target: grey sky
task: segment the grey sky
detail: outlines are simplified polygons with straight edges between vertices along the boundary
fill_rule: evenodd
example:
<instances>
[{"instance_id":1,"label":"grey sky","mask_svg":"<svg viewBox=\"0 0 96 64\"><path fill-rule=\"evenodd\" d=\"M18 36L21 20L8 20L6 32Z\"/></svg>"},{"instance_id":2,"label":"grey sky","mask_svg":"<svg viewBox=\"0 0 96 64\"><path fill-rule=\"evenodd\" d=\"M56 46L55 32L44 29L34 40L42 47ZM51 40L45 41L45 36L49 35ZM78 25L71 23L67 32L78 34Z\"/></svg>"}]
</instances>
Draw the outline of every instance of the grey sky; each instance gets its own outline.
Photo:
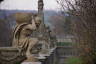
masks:
<instances>
[{"instance_id":1,"label":"grey sky","mask_svg":"<svg viewBox=\"0 0 96 64\"><path fill-rule=\"evenodd\" d=\"M37 6L38 8L37 4L38 2L37 1L39 0L6 0L0 4L0 9L4 9L15 10L17 9L22 10L37 10L38 9ZM59 7L59 5L57 4L55 0L44 0L44 5L45 3L44 9L48 10L52 9L50 10L57 10Z\"/></svg>"}]
</instances>

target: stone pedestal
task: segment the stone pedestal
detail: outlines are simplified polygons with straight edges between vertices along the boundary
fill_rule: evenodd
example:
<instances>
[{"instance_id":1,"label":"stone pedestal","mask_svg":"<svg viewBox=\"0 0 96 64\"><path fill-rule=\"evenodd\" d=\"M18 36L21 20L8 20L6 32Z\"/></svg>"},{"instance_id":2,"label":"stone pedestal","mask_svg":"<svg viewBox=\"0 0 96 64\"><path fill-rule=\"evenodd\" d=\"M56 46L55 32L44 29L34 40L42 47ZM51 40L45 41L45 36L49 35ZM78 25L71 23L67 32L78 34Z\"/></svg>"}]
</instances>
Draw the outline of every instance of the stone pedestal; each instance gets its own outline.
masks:
<instances>
[{"instance_id":1,"label":"stone pedestal","mask_svg":"<svg viewBox=\"0 0 96 64\"><path fill-rule=\"evenodd\" d=\"M16 64L21 62L26 59L25 55L20 53L20 49L11 47L0 47L0 64Z\"/></svg>"},{"instance_id":2,"label":"stone pedestal","mask_svg":"<svg viewBox=\"0 0 96 64\"><path fill-rule=\"evenodd\" d=\"M41 64L41 62L23 62L20 64Z\"/></svg>"}]
</instances>

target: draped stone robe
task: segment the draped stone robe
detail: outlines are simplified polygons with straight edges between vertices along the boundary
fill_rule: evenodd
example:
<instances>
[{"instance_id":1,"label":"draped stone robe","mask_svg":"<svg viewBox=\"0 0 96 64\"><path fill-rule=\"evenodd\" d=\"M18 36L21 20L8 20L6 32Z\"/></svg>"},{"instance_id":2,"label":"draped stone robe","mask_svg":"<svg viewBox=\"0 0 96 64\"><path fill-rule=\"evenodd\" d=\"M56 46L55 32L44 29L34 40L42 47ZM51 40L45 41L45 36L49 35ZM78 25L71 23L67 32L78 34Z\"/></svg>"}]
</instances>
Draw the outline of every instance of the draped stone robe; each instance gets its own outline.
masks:
<instances>
[{"instance_id":1,"label":"draped stone robe","mask_svg":"<svg viewBox=\"0 0 96 64\"><path fill-rule=\"evenodd\" d=\"M23 50L22 53L23 51L26 52L27 52L29 47L31 50L34 46L38 44L38 38L32 38L30 35L32 34L32 30L33 32L36 28L34 23L33 22L31 26L31 24L23 23L24 24L17 25L14 31L14 36L13 43L13 47L21 48Z\"/></svg>"}]
</instances>

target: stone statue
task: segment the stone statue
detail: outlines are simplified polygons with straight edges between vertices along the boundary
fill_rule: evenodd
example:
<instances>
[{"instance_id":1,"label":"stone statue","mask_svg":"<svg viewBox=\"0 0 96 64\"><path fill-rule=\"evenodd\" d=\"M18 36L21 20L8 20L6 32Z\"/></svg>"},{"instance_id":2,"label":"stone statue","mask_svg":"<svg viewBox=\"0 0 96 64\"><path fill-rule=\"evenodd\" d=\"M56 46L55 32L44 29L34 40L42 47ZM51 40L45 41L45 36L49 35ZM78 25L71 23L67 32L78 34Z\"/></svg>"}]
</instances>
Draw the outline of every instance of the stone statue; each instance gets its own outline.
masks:
<instances>
[{"instance_id":1,"label":"stone statue","mask_svg":"<svg viewBox=\"0 0 96 64\"><path fill-rule=\"evenodd\" d=\"M56 43L56 39L54 35L53 35L51 30L50 29L48 25L46 28L46 32L45 37L46 35L46 40L49 46L49 48L54 48Z\"/></svg>"},{"instance_id":2,"label":"stone statue","mask_svg":"<svg viewBox=\"0 0 96 64\"><path fill-rule=\"evenodd\" d=\"M35 38L31 37L33 31L37 30L41 22L39 17L38 16L34 14L24 13L16 13L15 17L16 17L17 26L16 27L14 31L13 45L11 46L15 47L20 48L20 52L22 53L25 52L28 60L30 58L28 57L35 58L31 56L33 55L31 54L35 54L39 52L40 50L40 46L42 45L38 43L38 38ZM35 59L31 59L33 61L37 61Z\"/></svg>"},{"instance_id":3,"label":"stone statue","mask_svg":"<svg viewBox=\"0 0 96 64\"><path fill-rule=\"evenodd\" d=\"M41 52L40 53L44 54L48 54L50 50L50 46L51 42L50 39L51 41L50 36L51 36L49 32L50 32L49 27L45 27L45 31L44 34L40 37L38 38L40 38L40 42L43 43Z\"/></svg>"},{"instance_id":4,"label":"stone statue","mask_svg":"<svg viewBox=\"0 0 96 64\"><path fill-rule=\"evenodd\" d=\"M44 19L43 7L44 5L43 0L38 0L38 16L37 14L27 13L17 13L15 14L16 22L16 26L13 33L14 34L13 37L12 47L8 47L0 48L0 64L18 64L15 62L20 62L20 63L25 60L26 61L32 61L34 62L39 60L33 55L40 53L41 52L47 53L49 52L48 49L49 49L51 44L49 31L45 28ZM34 35L34 32L36 32L39 34L35 35L36 33ZM41 49L42 46L42 51ZM42 24L41 22L42 20Z\"/></svg>"}]
</instances>

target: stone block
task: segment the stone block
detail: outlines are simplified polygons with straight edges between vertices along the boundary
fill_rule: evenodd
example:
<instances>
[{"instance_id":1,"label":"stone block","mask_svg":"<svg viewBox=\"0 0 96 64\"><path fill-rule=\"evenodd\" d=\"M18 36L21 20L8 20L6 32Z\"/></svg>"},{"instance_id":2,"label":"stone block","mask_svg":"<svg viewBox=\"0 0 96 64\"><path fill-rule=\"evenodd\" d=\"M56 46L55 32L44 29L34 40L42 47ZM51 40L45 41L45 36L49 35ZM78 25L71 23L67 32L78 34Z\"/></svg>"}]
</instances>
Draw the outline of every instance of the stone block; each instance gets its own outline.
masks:
<instances>
[{"instance_id":1,"label":"stone block","mask_svg":"<svg viewBox=\"0 0 96 64\"><path fill-rule=\"evenodd\" d=\"M20 64L43 64L40 62L23 62Z\"/></svg>"}]
</instances>

